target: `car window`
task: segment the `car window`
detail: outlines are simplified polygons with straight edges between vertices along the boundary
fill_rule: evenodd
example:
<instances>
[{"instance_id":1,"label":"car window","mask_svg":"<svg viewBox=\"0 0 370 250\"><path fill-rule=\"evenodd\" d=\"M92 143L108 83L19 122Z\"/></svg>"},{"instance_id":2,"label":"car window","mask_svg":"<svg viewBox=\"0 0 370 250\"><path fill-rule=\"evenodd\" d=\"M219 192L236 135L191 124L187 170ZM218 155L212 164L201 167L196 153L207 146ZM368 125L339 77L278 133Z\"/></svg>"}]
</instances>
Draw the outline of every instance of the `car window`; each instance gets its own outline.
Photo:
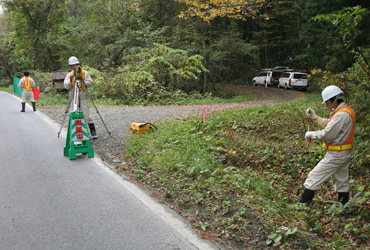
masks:
<instances>
[{"instance_id":1,"label":"car window","mask_svg":"<svg viewBox=\"0 0 370 250\"><path fill-rule=\"evenodd\" d=\"M267 76L267 72L263 72L258 75L259 76Z\"/></svg>"},{"instance_id":2,"label":"car window","mask_svg":"<svg viewBox=\"0 0 370 250\"><path fill-rule=\"evenodd\" d=\"M307 75L305 74L294 74L293 78L298 79L307 79Z\"/></svg>"},{"instance_id":3,"label":"car window","mask_svg":"<svg viewBox=\"0 0 370 250\"><path fill-rule=\"evenodd\" d=\"M288 78L290 74L291 73L285 73L280 77L284 78Z\"/></svg>"}]
</instances>

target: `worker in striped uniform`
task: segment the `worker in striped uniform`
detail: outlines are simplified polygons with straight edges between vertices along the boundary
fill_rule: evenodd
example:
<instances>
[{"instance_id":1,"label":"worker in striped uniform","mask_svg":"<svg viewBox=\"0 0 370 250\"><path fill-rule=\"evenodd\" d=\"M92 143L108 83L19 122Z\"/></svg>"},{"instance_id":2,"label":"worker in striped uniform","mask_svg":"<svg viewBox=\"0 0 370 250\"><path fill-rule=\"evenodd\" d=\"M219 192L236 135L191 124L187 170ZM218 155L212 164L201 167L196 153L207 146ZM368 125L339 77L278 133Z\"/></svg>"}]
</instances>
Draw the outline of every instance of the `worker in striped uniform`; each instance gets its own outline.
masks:
<instances>
[{"instance_id":1,"label":"worker in striped uniform","mask_svg":"<svg viewBox=\"0 0 370 250\"><path fill-rule=\"evenodd\" d=\"M21 112L25 112L25 105L27 100L28 100L32 103L33 109L33 111L36 111L36 105L32 89L33 89L37 86L36 85L34 81L30 76L29 78L29 71L27 70L24 71L24 76L20 81L18 85L18 87L22 89L22 104L21 102L22 107Z\"/></svg>"},{"instance_id":2,"label":"worker in striped uniform","mask_svg":"<svg viewBox=\"0 0 370 250\"><path fill-rule=\"evenodd\" d=\"M323 147L326 151L326 155L315 167L309 174L304 184L305 188L300 198L299 203L309 204L313 199L315 190L317 190L322 183L330 177L332 177L334 188L338 195L338 201L345 205L349 200L349 193L350 187L348 179L350 162L352 154L355 125L355 112L343 101L343 91L337 86L332 85L325 88L322 92L323 103L325 103L330 112L329 119L319 117L315 113L313 109L309 108L305 111L308 116L324 129L317 131L307 131L305 137L307 141L311 138L323 141Z\"/></svg>"}]
</instances>

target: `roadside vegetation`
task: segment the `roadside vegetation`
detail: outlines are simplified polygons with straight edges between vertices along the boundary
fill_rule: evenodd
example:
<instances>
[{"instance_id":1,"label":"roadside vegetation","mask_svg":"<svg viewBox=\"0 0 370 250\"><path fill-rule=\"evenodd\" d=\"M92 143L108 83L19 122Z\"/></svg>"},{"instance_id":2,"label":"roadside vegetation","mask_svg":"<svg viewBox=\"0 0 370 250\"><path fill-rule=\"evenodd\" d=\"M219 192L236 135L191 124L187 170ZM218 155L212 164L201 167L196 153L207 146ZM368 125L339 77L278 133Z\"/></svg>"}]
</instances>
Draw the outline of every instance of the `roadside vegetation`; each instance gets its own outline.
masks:
<instances>
[{"instance_id":1,"label":"roadside vegetation","mask_svg":"<svg viewBox=\"0 0 370 250\"><path fill-rule=\"evenodd\" d=\"M23 0L12 1L0 0L3 11L0 16L0 88L11 93L14 76L21 77L23 70L28 69L42 91L37 106L66 107L68 101L66 93L56 94L51 79L51 71L69 70L68 57L75 56L80 60L83 69L89 72L96 84L89 91L97 105L153 105L202 104L246 101L257 98L251 94L233 90L231 84L251 84L251 80L262 69L280 65L309 71L309 88L305 100L283 105L221 112L208 116L205 125L201 117L166 121L157 125L159 129L143 136L133 136L127 141L125 156L130 163L126 168L119 170L151 189L154 195L188 218L204 237L219 240L230 246L263 248L274 247L285 249L370 249L370 221L369 217L370 113L369 105L370 93L370 1L345 0L339 1L302 0L298 1L253 0L249 1L231 0L214 1L186 0L81 0L77 1ZM304 183L300 175L306 164L306 145L303 139L307 127L306 108L311 107L321 116L327 117L327 112L321 104L319 92L332 83L344 90L346 102L355 110L357 122L355 148L351 168L351 200L345 208L340 207L329 181L321 187L309 209L302 211L294 207ZM317 141L309 146L307 161L307 173L325 154ZM310 130L318 129L311 123Z\"/></svg>"},{"instance_id":2,"label":"roadside vegetation","mask_svg":"<svg viewBox=\"0 0 370 250\"><path fill-rule=\"evenodd\" d=\"M319 142L313 141L308 150L306 175L301 179L301 172L305 169L306 153L306 145L304 135L308 125L305 111L307 107L313 107L320 116L327 117L327 109L320 103L321 99L318 93L307 94L305 100L295 103L269 107L252 108L222 112L208 116L205 125L201 117L165 121L156 125L158 129L144 135L133 135L127 140L125 155L130 164L120 171L131 176L150 189L151 193L187 218L193 225L206 238L219 240L228 245L241 248L277 246L284 249L365 249L369 247L370 223L370 185L367 178L370 159L367 142L360 137L361 131L357 130L356 147L350 170L351 194L351 201L343 208L341 204L336 202L337 195L333 190L331 182L327 181L316 194L310 208L303 210L297 209L296 204L303 189L303 183L308 173L325 154ZM311 124L310 130L320 129L317 125Z\"/></svg>"},{"instance_id":3,"label":"roadside vegetation","mask_svg":"<svg viewBox=\"0 0 370 250\"><path fill-rule=\"evenodd\" d=\"M216 86L214 92L210 92L204 95L197 93L190 94L182 93L180 98L179 96L179 92L173 93L169 93L169 96L159 101L150 101L138 98L134 100L130 101L131 105L200 105L205 104L228 103L242 102L256 99L256 97L253 93L247 92L241 92L236 90L231 86L227 87L223 86ZM67 92L57 93L51 91L47 93L41 93L38 101L37 102L38 107L43 107L45 108L50 107L54 108L59 107L66 107L68 103L68 97ZM106 98L94 98L94 103L99 106L107 106L128 105L127 102L118 99ZM4 91L9 93L13 93L13 86L8 87L0 87L0 91ZM93 89L89 92L94 93L97 91Z\"/></svg>"}]
</instances>

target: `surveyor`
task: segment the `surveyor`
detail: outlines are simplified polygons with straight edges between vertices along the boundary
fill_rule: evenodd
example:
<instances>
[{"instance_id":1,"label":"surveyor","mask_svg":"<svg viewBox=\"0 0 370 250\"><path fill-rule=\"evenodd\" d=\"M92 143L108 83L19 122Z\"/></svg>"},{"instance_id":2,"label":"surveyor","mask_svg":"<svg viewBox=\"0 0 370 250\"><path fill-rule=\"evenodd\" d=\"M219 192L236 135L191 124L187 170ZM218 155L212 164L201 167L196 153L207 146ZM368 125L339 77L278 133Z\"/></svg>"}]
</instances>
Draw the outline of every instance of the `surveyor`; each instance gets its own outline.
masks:
<instances>
[{"instance_id":1,"label":"surveyor","mask_svg":"<svg viewBox=\"0 0 370 250\"><path fill-rule=\"evenodd\" d=\"M93 120L90 115L88 99L88 95L87 91L88 90L83 87L89 87L93 86L93 81L91 77L87 71L82 71L83 86L78 86L79 88L79 106L83 113L86 121L88 123L91 135L93 139L97 139L98 138L96 132L95 126ZM71 56L69 59L69 64L72 70L71 72L66 75L64 82L64 87L69 90L73 90L75 82L74 70L73 69L78 66L80 66L80 64L78 60L75 56ZM70 98L71 101L73 98L73 91L71 91Z\"/></svg>"},{"instance_id":2,"label":"surveyor","mask_svg":"<svg viewBox=\"0 0 370 250\"><path fill-rule=\"evenodd\" d=\"M350 187L348 179L349 169L353 148L353 144L355 124L355 112L343 101L343 91L337 86L332 85L325 88L322 92L323 101L330 112L329 119L323 118L316 115L314 110L309 107L306 111L307 116L316 122L324 130L306 132L305 138L309 141L309 138L323 140L323 147L326 151L326 155L315 167L309 174L304 184L304 190L299 200L299 203L309 204L313 199L315 190L317 190L322 183L330 177L332 177L334 188L338 195L338 201L345 205L349 200L349 193Z\"/></svg>"},{"instance_id":3,"label":"surveyor","mask_svg":"<svg viewBox=\"0 0 370 250\"><path fill-rule=\"evenodd\" d=\"M21 112L25 112L25 106L27 99L31 102L33 107L33 111L36 111L36 105L32 89L33 89L37 86L36 85L34 81L29 75L30 74L28 70L25 70L24 72L24 76L20 81L18 85L18 87L22 89L22 101L21 103L22 107Z\"/></svg>"}]
</instances>

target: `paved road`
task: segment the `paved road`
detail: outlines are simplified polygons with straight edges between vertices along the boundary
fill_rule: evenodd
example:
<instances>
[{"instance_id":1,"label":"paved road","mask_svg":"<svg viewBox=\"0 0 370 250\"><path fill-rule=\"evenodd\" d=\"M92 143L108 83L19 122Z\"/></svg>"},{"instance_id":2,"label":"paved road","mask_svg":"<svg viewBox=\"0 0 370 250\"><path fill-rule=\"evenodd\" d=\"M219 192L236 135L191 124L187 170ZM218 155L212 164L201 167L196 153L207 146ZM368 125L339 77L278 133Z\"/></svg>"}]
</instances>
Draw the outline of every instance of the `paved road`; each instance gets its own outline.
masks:
<instances>
[{"instance_id":1,"label":"paved road","mask_svg":"<svg viewBox=\"0 0 370 250\"><path fill-rule=\"evenodd\" d=\"M218 249L214 245L197 237L188 224L167 208L154 201L140 189L114 173L96 157L78 156L76 161L62 155L65 142L65 130L58 139L57 135L59 126L40 112L33 112L28 105L25 113L20 113L21 106L19 98L0 91L0 248L9 250L38 249L89 249L146 249Z\"/></svg>"}]
</instances>

